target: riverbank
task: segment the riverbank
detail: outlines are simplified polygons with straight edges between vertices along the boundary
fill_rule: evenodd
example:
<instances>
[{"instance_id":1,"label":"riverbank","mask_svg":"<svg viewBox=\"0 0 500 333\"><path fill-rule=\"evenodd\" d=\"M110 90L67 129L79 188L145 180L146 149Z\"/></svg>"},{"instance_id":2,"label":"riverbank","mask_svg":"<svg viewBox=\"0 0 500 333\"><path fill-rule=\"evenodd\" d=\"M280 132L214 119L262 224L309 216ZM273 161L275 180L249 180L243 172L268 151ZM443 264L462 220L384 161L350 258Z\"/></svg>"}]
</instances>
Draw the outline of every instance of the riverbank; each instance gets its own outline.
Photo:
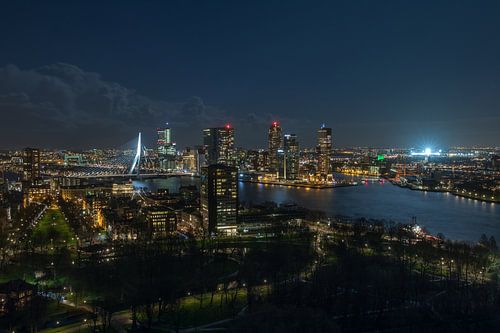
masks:
<instances>
[{"instance_id":1,"label":"riverbank","mask_svg":"<svg viewBox=\"0 0 500 333\"><path fill-rule=\"evenodd\" d=\"M449 239L473 241L477 241L482 233L493 235L496 239L500 239L500 226L498 222L500 217L500 205L483 203L479 201L462 199L457 196L444 193L417 191L412 191L393 184L389 181L380 181L369 177L365 184L361 184L362 178L348 176L344 176L344 180L358 182L359 186L333 189L306 189L302 187L263 185L240 181L238 185L238 197L240 202L259 203L270 201L281 203L294 202L298 205L312 210L325 212L329 216L350 216L355 218L382 219L399 223L410 223L414 216L419 225L423 226L433 234L442 233ZM170 193L177 193L180 186L194 185L199 187L199 178L183 177L172 177L165 179L134 181L134 187L139 188L145 187L152 191L159 189L168 189ZM343 175L335 174L336 179L341 182Z\"/></svg>"},{"instance_id":2,"label":"riverbank","mask_svg":"<svg viewBox=\"0 0 500 333\"><path fill-rule=\"evenodd\" d=\"M442 193L448 193L456 196L475 200L483 202L496 203L500 203L500 199L495 199L495 197L489 197L485 195L482 196L477 194L468 194L467 192L455 191L450 191L442 189L424 189L409 185L403 185L399 182L395 180L385 178L393 184L401 188L409 189L413 191L433 192Z\"/></svg>"},{"instance_id":3,"label":"riverbank","mask_svg":"<svg viewBox=\"0 0 500 333\"><path fill-rule=\"evenodd\" d=\"M253 183L258 184L288 187L292 187L310 189L327 189L340 187L344 187L355 186L360 185L356 182L346 183L324 184L301 183L293 183L276 181L248 180L241 180L241 182L248 183Z\"/></svg>"}]
</instances>

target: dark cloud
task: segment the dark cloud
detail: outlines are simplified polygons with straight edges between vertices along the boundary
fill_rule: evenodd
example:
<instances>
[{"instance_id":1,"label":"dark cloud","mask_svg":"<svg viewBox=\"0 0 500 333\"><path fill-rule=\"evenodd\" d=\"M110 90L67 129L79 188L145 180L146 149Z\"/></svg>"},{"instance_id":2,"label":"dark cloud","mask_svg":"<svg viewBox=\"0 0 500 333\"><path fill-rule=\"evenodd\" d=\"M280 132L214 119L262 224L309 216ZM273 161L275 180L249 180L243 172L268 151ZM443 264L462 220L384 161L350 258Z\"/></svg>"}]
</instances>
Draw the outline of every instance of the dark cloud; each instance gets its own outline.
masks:
<instances>
[{"instance_id":1,"label":"dark cloud","mask_svg":"<svg viewBox=\"0 0 500 333\"><path fill-rule=\"evenodd\" d=\"M0 110L2 117L0 128L1 148L32 146L66 148L117 147L131 140L140 130L150 146L154 141L155 129L168 123L173 129L174 138L180 147L201 143L201 129L210 126L221 126L230 122L237 130L237 138L244 139L245 145L261 145L266 137L268 124L274 120L286 121L289 126L302 125L299 121L270 114L250 113L242 116L233 114L205 104L201 98L193 97L183 102L169 102L151 99L117 83L103 80L98 73L87 72L74 65L58 63L34 69L26 70L10 65L0 69Z\"/></svg>"},{"instance_id":2,"label":"dark cloud","mask_svg":"<svg viewBox=\"0 0 500 333\"><path fill-rule=\"evenodd\" d=\"M157 127L164 126L167 121L173 129L173 137L180 148L202 143L201 131L203 127L220 126L230 122L236 129L236 142L239 147L265 147L269 124L274 120L281 121L284 133L296 133L303 147L314 146L316 130L321 124L316 112L306 112L299 118L256 110L244 114L208 105L200 97L192 97L182 103L151 99L117 83L104 80L98 73L87 72L74 65L60 63L25 71L11 64L0 69L0 149L34 146L53 148L121 147L142 131L147 146L154 145ZM332 114L330 118L336 120L326 124L333 127L335 146L343 146L361 141L370 146L409 146L423 144L433 141L443 148L449 143L456 144L463 142L475 143L479 128L483 139L477 141L498 142L498 116L454 117L450 119L434 119L409 117L405 119L383 119L377 120L360 118L356 121L348 121ZM370 142L361 139L365 133L380 133L371 137Z\"/></svg>"},{"instance_id":3,"label":"dark cloud","mask_svg":"<svg viewBox=\"0 0 500 333\"><path fill-rule=\"evenodd\" d=\"M151 136L155 128L168 121L173 126L197 129L227 117L221 112L214 108L206 106L200 98L194 97L184 103L174 103L152 100L116 83L103 80L98 73L87 72L70 64L59 63L30 70L22 70L12 64L0 69L0 111L3 119L0 126L0 137L3 148L31 145L62 147L118 146L141 130L147 132L145 137Z\"/></svg>"}]
</instances>

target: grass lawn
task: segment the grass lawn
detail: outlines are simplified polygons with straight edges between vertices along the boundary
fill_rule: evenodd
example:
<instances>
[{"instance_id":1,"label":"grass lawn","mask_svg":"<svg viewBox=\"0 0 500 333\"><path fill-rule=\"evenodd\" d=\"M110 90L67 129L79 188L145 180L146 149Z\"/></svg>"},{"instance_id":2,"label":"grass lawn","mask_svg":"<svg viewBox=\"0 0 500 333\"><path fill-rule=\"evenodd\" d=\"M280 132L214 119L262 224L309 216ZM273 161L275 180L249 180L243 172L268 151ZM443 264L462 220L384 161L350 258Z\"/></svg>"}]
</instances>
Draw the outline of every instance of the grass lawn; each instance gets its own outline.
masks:
<instances>
[{"instance_id":1,"label":"grass lawn","mask_svg":"<svg viewBox=\"0 0 500 333\"><path fill-rule=\"evenodd\" d=\"M71 228L59 209L53 208L48 209L33 231L32 240L36 246L72 246L76 244L76 238Z\"/></svg>"}]
</instances>

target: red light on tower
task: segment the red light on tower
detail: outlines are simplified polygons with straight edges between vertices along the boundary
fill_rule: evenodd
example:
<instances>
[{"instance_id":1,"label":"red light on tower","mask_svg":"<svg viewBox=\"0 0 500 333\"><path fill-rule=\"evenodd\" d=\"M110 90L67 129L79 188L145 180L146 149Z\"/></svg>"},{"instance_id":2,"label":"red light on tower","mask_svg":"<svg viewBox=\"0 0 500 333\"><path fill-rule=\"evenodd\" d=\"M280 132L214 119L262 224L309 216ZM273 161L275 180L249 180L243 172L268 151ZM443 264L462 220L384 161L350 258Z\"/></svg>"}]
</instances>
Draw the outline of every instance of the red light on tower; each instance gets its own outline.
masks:
<instances>
[{"instance_id":1,"label":"red light on tower","mask_svg":"<svg viewBox=\"0 0 500 333\"><path fill-rule=\"evenodd\" d=\"M278 126L278 122L276 121L275 121L271 124L275 127Z\"/></svg>"},{"instance_id":2,"label":"red light on tower","mask_svg":"<svg viewBox=\"0 0 500 333\"><path fill-rule=\"evenodd\" d=\"M226 129L230 129L231 127L231 125L230 124L226 124L225 128L226 126Z\"/></svg>"}]
</instances>

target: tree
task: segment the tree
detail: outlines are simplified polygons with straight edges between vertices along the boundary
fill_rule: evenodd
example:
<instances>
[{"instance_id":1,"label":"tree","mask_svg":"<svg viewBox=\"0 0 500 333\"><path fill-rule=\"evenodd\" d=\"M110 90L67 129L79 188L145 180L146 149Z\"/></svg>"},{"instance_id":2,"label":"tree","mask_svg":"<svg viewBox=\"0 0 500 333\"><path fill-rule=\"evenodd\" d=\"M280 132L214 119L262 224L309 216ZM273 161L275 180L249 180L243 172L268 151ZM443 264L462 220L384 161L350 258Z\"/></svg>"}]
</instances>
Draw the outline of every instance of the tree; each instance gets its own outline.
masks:
<instances>
[{"instance_id":1,"label":"tree","mask_svg":"<svg viewBox=\"0 0 500 333\"><path fill-rule=\"evenodd\" d=\"M8 233L3 231L4 230L0 230L0 253L1 259L0 264L0 268L2 268L6 260L8 249L9 243L7 239L8 239Z\"/></svg>"},{"instance_id":2,"label":"tree","mask_svg":"<svg viewBox=\"0 0 500 333\"><path fill-rule=\"evenodd\" d=\"M27 316L27 323L30 328L30 332L37 332L39 325L43 323L44 319L46 318L47 310L47 304L46 300L39 296L34 296L31 300L27 306L28 315Z\"/></svg>"},{"instance_id":3,"label":"tree","mask_svg":"<svg viewBox=\"0 0 500 333\"><path fill-rule=\"evenodd\" d=\"M494 237L492 235L489 240L489 245L490 249L492 252L496 252L498 249L496 241Z\"/></svg>"},{"instance_id":4,"label":"tree","mask_svg":"<svg viewBox=\"0 0 500 333\"><path fill-rule=\"evenodd\" d=\"M480 238L478 243L483 246L489 248L490 242L489 244L488 236L487 238L486 234L482 234Z\"/></svg>"}]
</instances>

